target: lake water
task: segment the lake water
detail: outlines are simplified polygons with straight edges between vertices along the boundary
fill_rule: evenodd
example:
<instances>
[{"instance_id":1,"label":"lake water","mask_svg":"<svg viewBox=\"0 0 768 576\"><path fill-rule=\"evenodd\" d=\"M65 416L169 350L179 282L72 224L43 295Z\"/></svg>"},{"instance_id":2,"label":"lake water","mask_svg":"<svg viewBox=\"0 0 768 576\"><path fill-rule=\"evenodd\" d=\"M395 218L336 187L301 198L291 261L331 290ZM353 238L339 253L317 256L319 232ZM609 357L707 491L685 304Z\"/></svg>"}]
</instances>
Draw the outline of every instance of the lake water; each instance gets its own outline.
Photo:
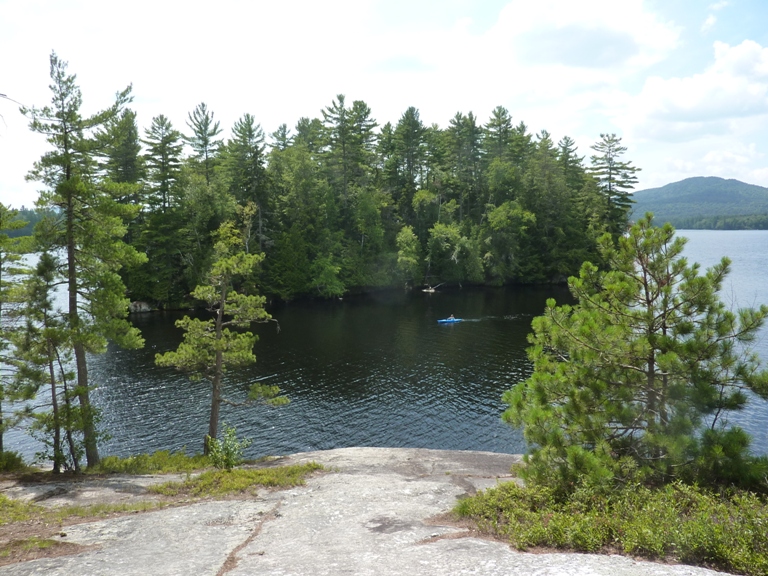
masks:
<instances>
[{"instance_id":1,"label":"lake water","mask_svg":"<svg viewBox=\"0 0 768 576\"><path fill-rule=\"evenodd\" d=\"M224 395L238 403L255 380L280 386L292 402L283 408L223 405L221 420L237 427L239 436L253 439L248 457L351 446L413 447L521 452L525 449L521 433L500 421L502 392L529 375L530 367L525 351L532 318L542 312L546 298L569 301L567 289L557 287L512 287L495 289L438 290L436 294L391 292L330 302L289 304L270 310L281 326L278 334L274 324L258 325L257 363L246 370L228 374ZM103 411L102 427L113 435L100 446L103 454L127 455L160 449L200 451L207 426L211 388L204 382L190 382L183 374L153 366L154 354L176 348L181 336L173 324L178 313L136 315L131 319L142 331L147 342L144 350L126 351L111 347L106 354L91 359L91 375L96 386L92 399ZM690 240L685 252L689 259L708 267L727 254L733 261L733 271L721 295L726 302L750 307L768 302L768 231L681 231ZM757 399L748 411L732 419L753 434L755 452L768 453L768 402ZM6 445L31 457L38 448L25 434L14 430L6 436ZM768 328L764 328L756 347L762 358L768 359ZM466 321L455 325L439 325L436 320L454 314Z\"/></svg>"}]
</instances>

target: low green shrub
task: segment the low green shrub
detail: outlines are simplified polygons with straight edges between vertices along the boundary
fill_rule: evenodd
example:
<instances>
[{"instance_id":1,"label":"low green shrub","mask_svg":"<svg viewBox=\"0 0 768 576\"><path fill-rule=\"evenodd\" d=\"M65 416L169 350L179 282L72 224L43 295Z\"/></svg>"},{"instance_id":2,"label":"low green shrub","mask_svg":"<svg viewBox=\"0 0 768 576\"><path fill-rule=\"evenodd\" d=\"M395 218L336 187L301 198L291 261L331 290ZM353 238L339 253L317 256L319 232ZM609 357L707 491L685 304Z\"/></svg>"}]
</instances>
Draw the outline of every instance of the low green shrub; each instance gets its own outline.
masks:
<instances>
[{"instance_id":1,"label":"low green shrub","mask_svg":"<svg viewBox=\"0 0 768 576\"><path fill-rule=\"evenodd\" d=\"M15 472L25 470L27 467L24 462L22 456L18 453L14 451L4 451L0 453L0 472Z\"/></svg>"},{"instance_id":2,"label":"low green shrub","mask_svg":"<svg viewBox=\"0 0 768 576\"><path fill-rule=\"evenodd\" d=\"M209 457L212 463L216 468L221 469L230 470L243 462L243 455L244 451L253 442L249 439L238 441L236 433L236 429L225 424L221 440L208 436L207 438L209 453Z\"/></svg>"},{"instance_id":3,"label":"low green shrub","mask_svg":"<svg viewBox=\"0 0 768 576\"><path fill-rule=\"evenodd\" d=\"M123 458L112 456L104 457L97 466L88 469L88 473L112 473L135 474L168 473L190 472L203 469L212 465L208 457L201 455L190 456L183 452L158 451L151 454L140 454Z\"/></svg>"},{"instance_id":4,"label":"low green shrub","mask_svg":"<svg viewBox=\"0 0 768 576\"><path fill-rule=\"evenodd\" d=\"M611 492L580 488L564 499L558 499L549 487L522 487L513 483L506 483L460 502L454 511L460 516L474 520L480 530L508 540L517 548L545 547L586 552L616 552L653 559L705 566L733 573L765 576L768 572L768 506L763 498L744 491L717 492L679 483L653 488L635 485Z\"/></svg>"}]
</instances>

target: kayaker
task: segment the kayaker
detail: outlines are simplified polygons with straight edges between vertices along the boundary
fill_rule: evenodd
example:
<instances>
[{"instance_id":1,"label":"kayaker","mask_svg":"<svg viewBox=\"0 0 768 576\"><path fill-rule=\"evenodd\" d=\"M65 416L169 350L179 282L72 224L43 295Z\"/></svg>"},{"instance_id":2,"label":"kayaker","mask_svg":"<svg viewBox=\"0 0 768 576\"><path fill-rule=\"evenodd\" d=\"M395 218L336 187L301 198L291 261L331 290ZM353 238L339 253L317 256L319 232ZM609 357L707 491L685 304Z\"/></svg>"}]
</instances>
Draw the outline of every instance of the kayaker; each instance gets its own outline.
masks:
<instances>
[{"instance_id":1,"label":"kayaker","mask_svg":"<svg viewBox=\"0 0 768 576\"><path fill-rule=\"evenodd\" d=\"M449 317L450 320L454 320L455 319L453 314L452 313Z\"/></svg>"}]
</instances>

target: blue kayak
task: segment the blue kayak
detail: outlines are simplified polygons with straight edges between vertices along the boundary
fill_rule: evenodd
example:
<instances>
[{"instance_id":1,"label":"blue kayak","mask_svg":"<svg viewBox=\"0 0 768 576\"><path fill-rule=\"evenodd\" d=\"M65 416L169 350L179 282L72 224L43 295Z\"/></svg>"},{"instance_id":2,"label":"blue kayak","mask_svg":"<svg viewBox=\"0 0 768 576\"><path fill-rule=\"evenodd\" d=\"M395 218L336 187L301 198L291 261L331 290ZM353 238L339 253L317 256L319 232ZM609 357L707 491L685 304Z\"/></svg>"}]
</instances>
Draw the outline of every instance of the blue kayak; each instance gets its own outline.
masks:
<instances>
[{"instance_id":1,"label":"blue kayak","mask_svg":"<svg viewBox=\"0 0 768 576\"><path fill-rule=\"evenodd\" d=\"M456 323L461 322L464 320L461 318L448 318L444 319L438 319L437 322L440 323Z\"/></svg>"}]
</instances>

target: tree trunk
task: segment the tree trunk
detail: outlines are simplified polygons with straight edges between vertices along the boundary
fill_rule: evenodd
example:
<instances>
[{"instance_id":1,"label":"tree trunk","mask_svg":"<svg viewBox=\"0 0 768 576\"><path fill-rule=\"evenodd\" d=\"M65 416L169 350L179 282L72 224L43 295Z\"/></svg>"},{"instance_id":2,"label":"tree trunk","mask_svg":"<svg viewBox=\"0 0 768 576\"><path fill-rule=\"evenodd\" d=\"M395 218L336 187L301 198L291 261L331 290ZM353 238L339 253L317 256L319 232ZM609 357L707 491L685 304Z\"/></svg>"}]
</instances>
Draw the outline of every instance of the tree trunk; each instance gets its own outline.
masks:
<instances>
[{"instance_id":1,"label":"tree trunk","mask_svg":"<svg viewBox=\"0 0 768 576\"><path fill-rule=\"evenodd\" d=\"M55 372L54 366L52 345L50 341L48 343L48 364L51 390L52 410L54 432L53 447L53 473L58 475L61 471L61 465L63 458L61 447L61 439L60 435L61 431L60 418L58 407L58 400L57 396Z\"/></svg>"},{"instance_id":2,"label":"tree trunk","mask_svg":"<svg viewBox=\"0 0 768 576\"><path fill-rule=\"evenodd\" d=\"M262 212L261 203L257 204L258 212L258 225L259 247L259 253L263 252L263 235L262 228Z\"/></svg>"},{"instance_id":3,"label":"tree trunk","mask_svg":"<svg viewBox=\"0 0 768 576\"><path fill-rule=\"evenodd\" d=\"M4 445L3 440L4 432L3 430L4 422L2 414L2 396L4 391L1 385L0 387L0 454L4 453Z\"/></svg>"},{"instance_id":4,"label":"tree trunk","mask_svg":"<svg viewBox=\"0 0 768 576\"><path fill-rule=\"evenodd\" d=\"M66 381L66 380L63 381L64 393L64 400L66 408L66 416L67 414L65 433L71 456L73 460L73 465L75 472L80 472L80 462L72 432L72 411L70 395Z\"/></svg>"},{"instance_id":5,"label":"tree trunk","mask_svg":"<svg viewBox=\"0 0 768 576\"><path fill-rule=\"evenodd\" d=\"M209 422L209 429L204 448L204 452L207 456L209 452L209 439L213 439L217 438L217 433L221 400L221 390L223 371L223 351L217 348L216 353L214 373L212 384L212 391L211 408ZM226 299L226 288L222 288L220 300L215 323L215 339L216 343L220 342L222 338L222 328L224 316L224 310Z\"/></svg>"},{"instance_id":6,"label":"tree trunk","mask_svg":"<svg viewBox=\"0 0 768 576\"><path fill-rule=\"evenodd\" d=\"M67 247L69 324L72 335L76 363L77 381L77 394L81 409L83 439L85 447L86 459L88 467L96 466L99 462L93 414L89 396L86 354L84 346L81 340L77 292L77 278L75 254L76 250L74 236L74 210L72 192L69 191L67 203Z\"/></svg>"}]
</instances>

